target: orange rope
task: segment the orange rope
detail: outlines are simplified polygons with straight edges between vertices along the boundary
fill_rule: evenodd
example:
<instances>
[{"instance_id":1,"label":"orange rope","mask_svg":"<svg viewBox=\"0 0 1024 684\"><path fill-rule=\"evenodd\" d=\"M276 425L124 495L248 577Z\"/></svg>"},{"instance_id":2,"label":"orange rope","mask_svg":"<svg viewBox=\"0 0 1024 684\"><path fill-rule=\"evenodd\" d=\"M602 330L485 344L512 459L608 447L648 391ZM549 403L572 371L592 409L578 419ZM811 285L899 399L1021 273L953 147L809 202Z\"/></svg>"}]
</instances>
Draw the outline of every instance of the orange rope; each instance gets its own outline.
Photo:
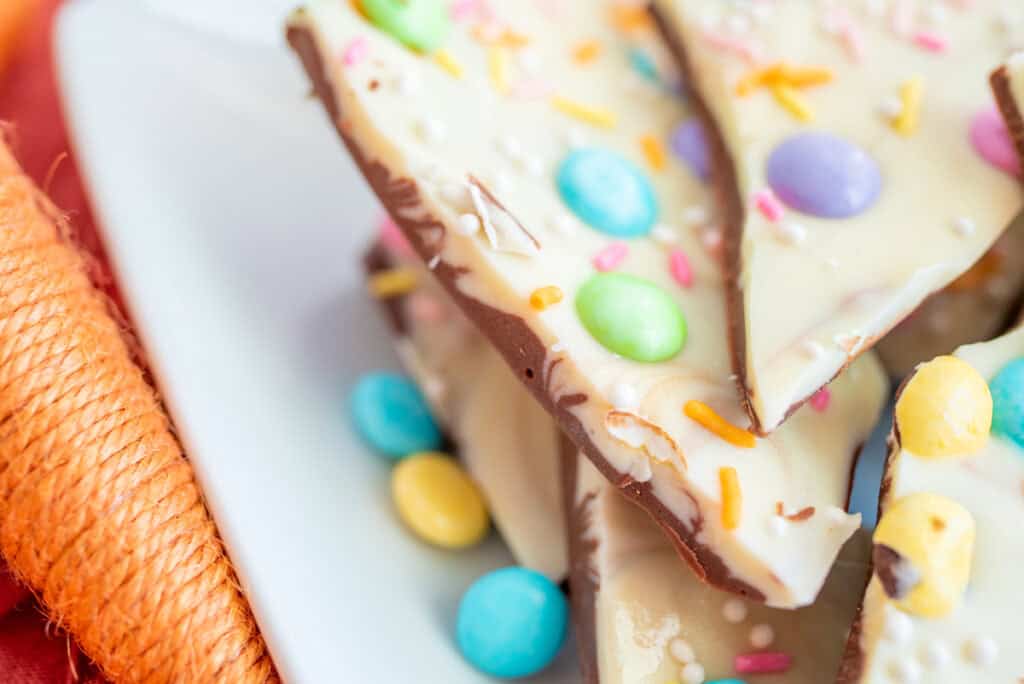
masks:
<instances>
[{"instance_id":1,"label":"orange rope","mask_svg":"<svg viewBox=\"0 0 1024 684\"><path fill-rule=\"evenodd\" d=\"M0 141L0 550L13 571L39 595L54 621L71 632L88 655L116 682L193 682L258 683L278 680L193 476L155 394L131 359L119 326L109 314L104 298L89 285L80 256L63 241L56 212L18 167L8 149Z\"/></svg>"}]
</instances>

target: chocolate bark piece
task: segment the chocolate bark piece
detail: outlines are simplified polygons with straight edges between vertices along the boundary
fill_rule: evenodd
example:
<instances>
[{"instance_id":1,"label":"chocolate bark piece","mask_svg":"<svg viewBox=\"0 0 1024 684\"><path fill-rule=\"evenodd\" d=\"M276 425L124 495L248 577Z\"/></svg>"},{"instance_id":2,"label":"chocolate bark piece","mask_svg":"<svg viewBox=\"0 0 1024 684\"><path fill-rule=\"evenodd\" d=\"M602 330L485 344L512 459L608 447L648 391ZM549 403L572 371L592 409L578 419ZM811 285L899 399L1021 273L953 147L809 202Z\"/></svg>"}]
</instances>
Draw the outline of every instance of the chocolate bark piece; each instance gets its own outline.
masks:
<instances>
[{"instance_id":1,"label":"chocolate bark piece","mask_svg":"<svg viewBox=\"0 0 1024 684\"><path fill-rule=\"evenodd\" d=\"M564 451L570 543L570 592L584 682L591 684L617 684L679 681L681 669L690 662L699 665L708 681L735 676L734 659L737 655L769 651L791 655L793 666L778 677L790 684L818 684L835 680L849 630L857 609L857 597L869 574L869 535L861 530L847 543L815 604L794 611L770 608L739 599L701 583L681 565L678 558L656 526L607 482L570 443Z\"/></svg>"},{"instance_id":2,"label":"chocolate bark piece","mask_svg":"<svg viewBox=\"0 0 1024 684\"><path fill-rule=\"evenodd\" d=\"M606 477L649 512L702 580L777 607L811 603L840 547L857 526L856 517L843 514L855 445L870 428L885 390L877 360L867 358L858 372L832 389L830 406L803 427L755 444L753 451L732 445L682 413L688 401L701 401L728 422L744 420L729 371L721 277L708 230L684 224L709 203L698 175L664 152L667 139L690 114L667 83L634 73L628 54L635 38L657 65L658 37L640 14L619 15L617 2L565 4L566 16L553 18L534 2L516 7L514 28L501 15L454 25L439 54L418 56L372 26L346 3L316 2L293 16L288 33L349 152L430 270L568 435ZM635 278L613 308L633 323L607 327L598 315L593 336L576 312L579 295L604 267ZM724 524L719 469L735 468L744 501L737 527ZM764 532L779 500L795 510L813 507L817 514L778 539ZM674 351L680 329L673 305L690 321L685 347L667 361L653 358ZM598 58L580 64L578 46L597 43ZM652 195L663 226L649 226ZM669 324L652 328L651 311L659 312ZM626 256L604 260L624 243ZM649 233L623 237L639 225ZM652 357L639 361L623 356L632 353ZM586 206L568 207L580 195ZM628 23L628 38L616 27Z\"/></svg>"},{"instance_id":3,"label":"chocolate bark piece","mask_svg":"<svg viewBox=\"0 0 1024 684\"><path fill-rule=\"evenodd\" d=\"M757 431L773 431L792 411L933 294L962 274L989 248L1022 206L1013 178L995 164L984 144L993 115L982 75L999 60L1012 39L997 29L1003 2L988 0L949 10L955 15L939 29L929 24L916 2L894 3L878 16L852 5L784 0L764 5L730 1L655 0L658 21L683 70L698 113L703 116L725 239L728 309L735 370Z\"/></svg>"},{"instance_id":4,"label":"chocolate bark piece","mask_svg":"<svg viewBox=\"0 0 1024 684\"><path fill-rule=\"evenodd\" d=\"M894 604L927 579L920 572L919 559L908 558L901 549L890 555L905 567L895 572L892 563L884 562L874 570L863 599L860 620L847 645L839 684L874 683L899 676L914 677L932 684L950 684L971 681L1017 681L1024 672L1024 633L1014 628L1024 607L1017 568L1024 555L1024 544L1017 530L1024 517L1024 449L994 431L977 452L925 458L910 451L904 444L909 425L893 424L880 501L880 518L908 495L930 494L945 497L964 507L973 519L976 529L968 586L952 615L936 619L902 611ZM954 356L968 363L988 383L1011 361L1024 357L1024 327L989 342L970 345L958 349ZM878 566L880 544L876 543L874 555ZM1002 410L996 397L996 415ZM898 574L904 581L893 582Z\"/></svg>"},{"instance_id":5,"label":"chocolate bark piece","mask_svg":"<svg viewBox=\"0 0 1024 684\"><path fill-rule=\"evenodd\" d=\"M1016 52L990 75L990 84L998 106L1006 123L1006 128L1017 154L1018 168L1024 164L1024 52Z\"/></svg>"},{"instance_id":6,"label":"chocolate bark piece","mask_svg":"<svg viewBox=\"0 0 1024 684\"><path fill-rule=\"evenodd\" d=\"M405 368L417 382L467 470L483 491L493 522L519 564L535 570L560 583L567 575L567 545L562 505L558 452L559 432L550 417L513 376L505 363L455 306L439 284L431 279L419 258L410 251L390 249L378 242L368 252L363 262L369 278L401 268L415 274L416 288L377 299L392 322L393 344Z\"/></svg>"}]
</instances>

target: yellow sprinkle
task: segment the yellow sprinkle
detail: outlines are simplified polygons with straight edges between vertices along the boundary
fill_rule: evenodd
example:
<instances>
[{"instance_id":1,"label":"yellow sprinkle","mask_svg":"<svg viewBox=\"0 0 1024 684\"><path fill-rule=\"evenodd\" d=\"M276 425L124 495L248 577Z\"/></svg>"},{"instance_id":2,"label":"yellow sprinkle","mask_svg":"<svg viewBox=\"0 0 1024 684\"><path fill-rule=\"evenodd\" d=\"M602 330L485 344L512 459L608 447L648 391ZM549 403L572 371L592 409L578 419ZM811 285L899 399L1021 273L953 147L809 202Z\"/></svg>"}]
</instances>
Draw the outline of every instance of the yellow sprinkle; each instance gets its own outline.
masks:
<instances>
[{"instance_id":1,"label":"yellow sprinkle","mask_svg":"<svg viewBox=\"0 0 1024 684\"><path fill-rule=\"evenodd\" d=\"M900 95L902 106L900 114L892 120L892 127L900 134L906 136L912 135L917 129L920 111L920 105L923 93L923 81L919 76L905 82L900 89Z\"/></svg>"},{"instance_id":2,"label":"yellow sprinkle","mask_svg":"<svg viewBox=\"0 0 1024 684\"><path fill-rule=\"evenodd\" d=\"M585 64L594 60L600 55L602 48L601 44L595 40L591 40L580 43L573 49L573 59L580 64Z\"/></svg>"},{"instance_id":3,"label":"yellow sprinkle","mask_svg":"<svg viewBox=\"0 0 1024 684\"><path fill-rule=\"evenodd\" d=\"M498 92L503 94L507 92L508 88L508 61L506 52L502 47L492 46L488 50L488 64L491 81L494 87Z\"/></svg>"},{"instance_id":4,"label":"yellow sprinkle","mask_svg":"<svg viewBox=\"0 0 1024 684\"><path fill-rule=\"evenodd\" d=\"M506 47L514 49L520 48L529 44L529 37L525 35L506 29L499 42Z\"/></svg>"},{"instance_id":5,"label":"yellow sprinkle","mask_svg":"<svg viewBox=\"0 0 1024 684\"><path fill-rule=\"evenodd\" d=\"M617 122L617 118L615 114L606 110L589 106L567 98L555 95L551 100L553 107L565 114L597 127L606 128L613 128Z\"/></svg>"},{"instance_id":6,"label":"yellow sprinkle","mask_svg":"<svg viewBox=\"0 0 1024 684\"><path fill-rule=\"evenodd\" d=\"M440 49L434 55L434 59L437 64L455 78L462 78L463 73L463 69L460 63L445 49Z\"/></svg>"},{"instance_id":7,"label":"yellow sprinkle","mask_svg":"<svg viewBox=\"0 0 1024 684\"><path fill-rule=\"evenodd\" d=\"M776 100L796 118L803 122L810 122L813 118L813 113L803 97L791 86L780 84L772 86L772 92Z\"/></svg>"},{"instance_id":8,"label":"yellow sprinkle","mask_svg":"<svg viewBox=\"0 0 1024 684\"><path fill-rule=\"evenodd\" d=\"M739 526L742 507L742 494L737 472L734 467L723 467L718 470L722 502L722 523L726 530L734 530Z\"/></svg>"},{"instance_id":9,"label":"yellow sprinkle","mask_svg":"<svg viewBox=\"0 0 1024 684\"><path fill-rule=\"evenodd\" d=\"M529 299L531 307L538 311L542 311L550 306L559 302L563 299L563 292L558 286L544 286L533 291Z\"/></svg>"},{"instance_id":10,"label":"yellow sprinkle","mask_svg":"<svg viewBox=\"0 0 1024 684\"><path fill-rule=\"evenodd\" d=\"M416 287L417 279L415 271L407 268L393 268L373 274L368 281L368 288L371 294L375 297L384 299L408 293Z\"/></svg>"},{"instance_id":11,"label":"yellow sprinkle","mask_svg":"<svg viewBox=\"0 0 1024 684\"><path fill-rule=\"evenodd\" d=\"M717 414L711 407L700 401L690 399L684 406L684 414L727 442L735 446L743 448L754 448L756 440L753 434L732 424Z\"/></svg>"},{"instance_id":12,"label":"yellow sprinkle","mask_svg":"<svg viewBox=\"0 0 1024 684\"><path fill-rule=\"evenodd\" d=\"M640 138L640 143L641 149L652 169L656 171L663 171L667 164L667 156L664 148L658 138L652 135L645 135Z\"/></svg>"},{"instance_id":13,"label":"yellow sprinkle","mask_svg":"<svg viewBox=\"0 0 1024 684\"><path fill-rule=\"evenodd\" d=\"M651 24L651 17L645 6L639 5L628 5L618 4L611 7L611 22L621 31L628 32L647 27Z\"/></svg>"}]
</instances>

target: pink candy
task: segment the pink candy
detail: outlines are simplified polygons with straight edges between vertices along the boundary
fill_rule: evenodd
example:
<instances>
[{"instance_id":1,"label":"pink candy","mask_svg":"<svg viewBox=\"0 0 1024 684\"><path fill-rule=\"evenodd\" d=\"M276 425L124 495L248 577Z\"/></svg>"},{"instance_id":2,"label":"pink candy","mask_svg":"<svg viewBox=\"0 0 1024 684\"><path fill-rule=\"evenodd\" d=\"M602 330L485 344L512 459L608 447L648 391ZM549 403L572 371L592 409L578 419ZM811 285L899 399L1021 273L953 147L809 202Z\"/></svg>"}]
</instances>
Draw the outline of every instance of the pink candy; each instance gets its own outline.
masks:
<instances>
[{"instance_id":1,"label":"pink candy","mask_svg":"<svg viewBox=\"0 0 1024 684\"><path fill-rule=\"evenodd\" d=\"M779 673L787 671L792 666L792 656L786 653L778 652L762 652L734 656L734 668L737 674L758 674Z\"/></svg>"},{"instance_id":2,"label":"pink candy","mask_svg":"<svg viewBox=\"0 0 1024 684\"><path fill-rule=\"evenodd\" d=\"M970 140L976 152L990 164L1014 176L1019 176L1021 172L1020 161L1015 151L1011 137L1002 118L994 107L988 106L976 113L971 122L969 132Z\"/></svg>"},{"instance_id":3,"label":"pink candy","mask_svg":"<svg viewBox=\"0 0 1024 684\"><path fill-rule=\"evenodd\" d=\"M829 389L827 387L823 387L812 395L809 401L810 404L813 409L818 412L824 412L829 406L831 397Z\"/></svg>"},{"instance_id":4,"label":"pink candy","mask_svg":"<svg viewBox=\"0 0 1024 684\"><path fill-rule=\"evenodd\" d=\"M674 249L669 253L669 270L674 280L681 286L688 289L693 283L693 271L687 256L682 250Z\"/></svg>"},{"instance_id":5,"label":"pink candy","mask_svg":"<svg viewBox=\"0 0 1024 684\"><path fill-rule=\"evenodd\" d=\"M774 223L779 221L783 217L784 209L781 203L771 189L765 189L756 193L754 198L755 206L766 219Z\"/></svg>"},{"instance_id":6,"label":"pink candy","mask_svg":"<svg viewBox=\"0 0 1024 684\"><path fill-rule=\"evenodd\" d=\"M359 36L352 40L346 47L342 55L342 61L345 66L350 67L357 65L367 57L369 50L369 43L365 37Z\"/></svg>"},{"instance_id":7,"label":"pink candy","mask_svg":"<svg viewBox=\"0 0 1024 684\"><path fill-rule=\"evenodd\" d=\"M614 269L624 260L628 253L628 246L624 243L612 243L596 254L592 262L595 268L601 272L606 272Z\"/></svg>"},{"instance_id":8,"label":"pink candy","mask_svg":"<svg viewBox=\"0 0 1024 684\"><path fill-rule=\"evenodd\" d=\"M913 37L913 42L923 49L933 52L940 53L945 51L948 46L948 41L943 37L930 31L919 31Z\"/></svg>"}]
</instances>

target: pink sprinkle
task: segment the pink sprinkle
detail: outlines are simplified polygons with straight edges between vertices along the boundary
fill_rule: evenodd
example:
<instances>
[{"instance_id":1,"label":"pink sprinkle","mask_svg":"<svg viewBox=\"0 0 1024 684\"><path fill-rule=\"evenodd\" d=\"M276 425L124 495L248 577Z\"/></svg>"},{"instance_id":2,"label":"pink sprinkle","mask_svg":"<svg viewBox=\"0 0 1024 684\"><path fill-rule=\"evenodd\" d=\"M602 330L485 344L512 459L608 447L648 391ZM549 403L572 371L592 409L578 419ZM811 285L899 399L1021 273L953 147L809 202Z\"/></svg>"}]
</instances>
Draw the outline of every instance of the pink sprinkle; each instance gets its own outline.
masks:
<instances>
[{"instance_id":1,"label":"pink sprinkle","mask_svg":"<svg viewBox=\"0 0 1024 684\"><path fill-rule=\"evenodd\" d=\"M909 34L912 28L912 23L914 7L910 0L899 0L892 10L891 21L892 30L898 35L905 36Z\"/></svg>"},{"instance_id":2,"label":"pink sprinkle","mask_svg":"<svg viewBox=\"0 0 1024 684\"><path fill-rule=\"evenodd\" d=\"M749 45L742 41L720 33L711 31L705 31L704 37L712 46L724 51L735 53L748 62L756 62L756 54L754 49Z\"/></svg>"},{"instance_id":3,"label":"pink sprinkle","mask_svg":"<svg viewBox=\"0 0 1024 684\"><path fill-rule=\"evenodd\" d=\"M452 20L459 22L468 20L478 12L480 4L479 0L455 0L450 7L450 13Z\"/></svg>"},{"instance_id":4,"label":"pink sprinkle","mask_svg":"<svg viewBox=\"0 0 1024 684\"><path fill-rule=\"evenodd\" d=\"M938 53L945 52L948 46L948 42L944 37L929 31L919 31L913 37L913 42L918 46L928 51Z\"/></svg>"},{"instance_id":5,"label":"pink sprinkle","mask_svg":"<svg viewBox=\"0 0 1024 684\"><path fill-rule=\"evenodd\" d=\"M595 255L592 262L594 266L598 271L605 272L615 269L624 259L627 255L628 251L628 246L624 243L611 243Z\"/></svg>"},{"instance_id":6,"label":"pink sprinkle","mask_svg":"<svg viewBox=\"0 0 1024 684\"><path fill-rule=\"evenodd\" d=\"M847 25L841 30L840 35L843 43L852 60L856 62L861 62L864 56L863 37L860 29L851 23Z\"/></svg>"},{"instance_id":7,"label":"pink sprinkle","mask_svg":"<svg viewBox=\"0 0 1024 684\"><path fill-rule=\"evenodd\" d=\"M756 207L767 220L773 223L777 222L782 218L784 211L783 206L771 189L766 188L756 193L754 198Z\"/></svg>"},{"instance_id":8,"label":"pink sprinkle","mask_svg":"<svg viewBox=\"0 0 1024 684\"><path fill-rule=\"evenodd\" d=\"M369 50L369 43L365 37L359 36L352 40L345 48L342 56L343 64L348 67L354 66L360 63L367 57Z\"/></svg>"},{"instance_id":9,"label":"pink sprinkle","mask_svg":"<svg viewBox=\"0 0 1024 684\"><path fill-rule=\"evenodd\" d=\"M734 656L734 669L739 674L758 674L779 673L787 671L792 666L792 656L787 653L777 652L761 652Z\"/></svg>"},{"instance_id":10,"label":"pink sprinkle","mask_svg":"<svg viewBox=\"0 0 1024 684\"><path fill-rule=\"evenodd\" d=\"M391 217L386 213L381 219L379 223L379 241L389 250L397 254L409 255L413 254L411 246Z\"/></svg>"},{"instance_id":11,"label":"pink sprinkle","mask_svg":"<svg viewBox=\"0 0 1024 684\"><path fill-rule=\"evenodd\" d=\"M829 389L827 387L823 387L812 395L809 401L810 404L813 409L818 412L824 412L829 406L831 397Z\"/></svg>"},{"instance_id":12,"label":"pink sprinkle","mask_svg":"<svg viewBox=\"0 0 1024 684\"><path fill-rule=\"evenodd\" d=\"M693 283L693 273L691 265L687 256L681 249L674 249L670 252L669 259L669 269L672 276L679 285L685 288L689 288Z\"/></svg>"},{"instance_id":13,"label":"pink sprinkle","mask_svg":"<svg viewBox=\"0 0 1024 684\"><path fill-rule=\"evenodd\" d=\"M524 79L513 84L510 89L510 93L512 96L524 99L539 99L548 97L555 89L552 83L541 79Z\"/></svg>"}]
</instances>

